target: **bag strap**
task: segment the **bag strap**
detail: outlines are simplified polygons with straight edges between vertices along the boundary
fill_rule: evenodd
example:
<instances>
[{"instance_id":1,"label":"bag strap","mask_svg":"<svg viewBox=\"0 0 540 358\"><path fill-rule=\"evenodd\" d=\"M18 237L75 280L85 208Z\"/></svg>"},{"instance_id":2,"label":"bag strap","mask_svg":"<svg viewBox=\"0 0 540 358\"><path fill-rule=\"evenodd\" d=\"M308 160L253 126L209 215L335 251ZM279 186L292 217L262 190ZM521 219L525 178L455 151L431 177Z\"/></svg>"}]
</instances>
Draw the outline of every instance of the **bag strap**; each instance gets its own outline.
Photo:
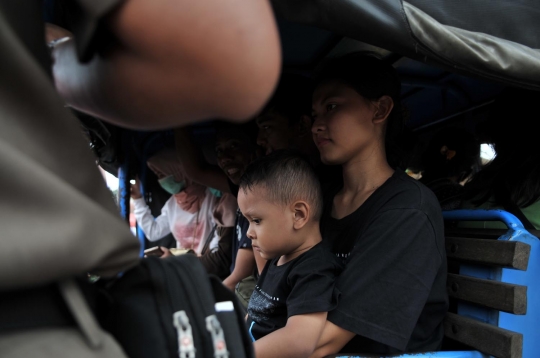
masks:
<instances>
[{"instance_id":1,"label":"bag strap","mask_svg":"<svg viewBox=\"0 0 540 358\"><path fill-rule=\"evenodd\" d=\"M75 326L75 322L60 293L57 284L50 284L45 286L29 288L3 292L0 295L0 334L3 334L15 331L56 327L66 327Z\"/></svg>"},{"instance_id":2,"label":"bag strap","mask_svg":"<svg viewBox=\"0 0 540 358\"><path fill-rule=\"evenodd\" d=\"M214 224L214 225L208 236L207 236L203 247L201 253L201 255L204 255L209 248L211 242L217 227L217 224Z\"/></svg>"},{"instance_id":3,"label":"bag strap","mask_svg":"<svg viewBox=\"0 0 540 358\"><path fill-rule=\"evenodd\" d=\"M68 308L80 329L88 344L93 349L98 349L102 347L104 340L103 333L98 324L95 317L88 304L80 288L74 279L66 279L58 283L60 292Z\"/></svg>"}]
</instances>

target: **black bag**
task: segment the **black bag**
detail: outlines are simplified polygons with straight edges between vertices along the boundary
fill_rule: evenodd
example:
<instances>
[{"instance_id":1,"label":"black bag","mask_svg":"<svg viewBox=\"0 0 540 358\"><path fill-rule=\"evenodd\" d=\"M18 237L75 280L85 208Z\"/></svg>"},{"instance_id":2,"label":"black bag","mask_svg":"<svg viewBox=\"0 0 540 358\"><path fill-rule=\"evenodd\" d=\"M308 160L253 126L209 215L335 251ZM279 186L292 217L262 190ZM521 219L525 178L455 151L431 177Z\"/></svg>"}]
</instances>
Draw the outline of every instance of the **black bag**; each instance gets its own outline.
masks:
<instances>
[{"instance_id":1,"label":"black bag","mask_svg":"<svg viewBox=\"0 0 540 358\"><path fill-rule=\"evenodd\" d=\"M114 336L130 358L201 357L222 357L247 358L254 357L253 346L248 334L238 301L234 294L222 285L217 277L207 274L198 258L193 255L186 254L163 259L152 257L145 258L134 268L126 272L119 278L101 285L98 306L98 318L103 328Z\"/></svg>"}]
</instances>

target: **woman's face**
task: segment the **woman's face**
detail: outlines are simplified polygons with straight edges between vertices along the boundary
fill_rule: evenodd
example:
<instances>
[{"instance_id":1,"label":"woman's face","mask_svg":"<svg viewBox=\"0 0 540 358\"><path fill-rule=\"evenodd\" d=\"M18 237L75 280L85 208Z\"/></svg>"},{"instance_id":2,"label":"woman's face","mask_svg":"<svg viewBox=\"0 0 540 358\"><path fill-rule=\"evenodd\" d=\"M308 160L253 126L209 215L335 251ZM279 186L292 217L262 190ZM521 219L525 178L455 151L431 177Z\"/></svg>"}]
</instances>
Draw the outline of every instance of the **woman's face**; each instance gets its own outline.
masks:
<instances>
[{"instance_id":1,"label":"woman's face","mask_svg":"<svg viewBox=\"0 0 540 358\"><path fill-rule=\"evenodd\" d=\"M377 110L376 105L356 92L353 88L338 81L333 80L320 84L316 89L313 96L313 121L312 131L313 139L320 153L323 164L340 165L355 159L361 159L368 155L375 146L380 146L383 139L380 125L375 124L374 117Z\"/></svg>"}]
</instances>

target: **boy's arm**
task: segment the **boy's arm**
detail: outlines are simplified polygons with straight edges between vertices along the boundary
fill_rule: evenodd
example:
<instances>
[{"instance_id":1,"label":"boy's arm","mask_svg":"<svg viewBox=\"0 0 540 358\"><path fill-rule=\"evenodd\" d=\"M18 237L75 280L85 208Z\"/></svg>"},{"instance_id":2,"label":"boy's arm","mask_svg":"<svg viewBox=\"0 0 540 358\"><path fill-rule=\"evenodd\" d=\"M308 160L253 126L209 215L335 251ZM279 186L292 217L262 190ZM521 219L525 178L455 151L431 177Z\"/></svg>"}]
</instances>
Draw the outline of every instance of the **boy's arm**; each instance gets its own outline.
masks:
<instances>
[{"instance_id":1,"label":"boy's arm","mask_svg":"<svg viewBox=\"0 0 540 358\"><path fill-rule=\"evenodd\" d=\"M235 267L233 271L223 282L224 285L233 291L234 291L236 285L243 279L251 275L255 267L255 261L253 251L251 248L242 248L238 250L238 251L235 263Z\"/></svg>"},{"instance_id":2,"label":"boy's arm","mask_svg":"<svg viewBox=\"0 0 540 358\"><path fill-rule=\"evenodd\" d=\"M183 168L189 178L205 186L220 190L220 191L229 193L231 192L227 177L222 170L215 166L207 164L201 154L197 149L189 133L189 128L184 127L174 129L175 144L178 157L182 163Z\"/></svg>"},{"instance_id":3,"label":"boy's arm","mask_svg":"<svg viewBox=\"0 0 540 358\"><path fill-rule=\"evenodd\" d=\"M323 330L316 347L315 351L310 355L310 358L320 358L325 357L329 355L338 353L356 334L340 327L336 325L329 321L326 321Z\"/></svg>"},{"instance_id":4,"label":"boy's arm","mask_svg":"<svg viewBox=\"0 0 540 358\"><path fill-rule=\"evenodd\" d=\"M257 358L291 357L309 357L313 352L316 347L326 322L327 312L319 312L292 316L288 318L286 326L273 332L262 338L254 342L255 354Z\"/></svg>"},{"instance_id":5,"label":"boy's arm","mask_svg":"<svg viewBox=\"0 0 540 358\"><path fill-rule=\"evenodd\" d=\"M68 104L77 109L124 127L154 129L169 128L210 118L221 118L246 121L260 109L273 91L279 75L281 60L278 30L269 1L217 0L130 0L122 2L118 8L104 20L115 41L107 50L96 55L88 64L81 64L76 55L73 39L55 46L53 74L57 88Z\"/></svg>"}]
</instances>

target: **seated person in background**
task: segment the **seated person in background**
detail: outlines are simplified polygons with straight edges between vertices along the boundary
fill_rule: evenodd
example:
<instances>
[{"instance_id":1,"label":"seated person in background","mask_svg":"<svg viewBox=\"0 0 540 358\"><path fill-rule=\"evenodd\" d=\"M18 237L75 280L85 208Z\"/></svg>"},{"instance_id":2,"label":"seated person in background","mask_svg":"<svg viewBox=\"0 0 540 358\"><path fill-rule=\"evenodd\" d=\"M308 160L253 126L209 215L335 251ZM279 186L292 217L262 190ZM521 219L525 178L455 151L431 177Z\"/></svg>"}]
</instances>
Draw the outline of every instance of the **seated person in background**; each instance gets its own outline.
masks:
<instances>
[{"instance_id":1,"label":"seated person in background","mask_svg":"<svg viewBox=\"0 0 540 358\"><path fill-rule=\"evenodd\" d=\"M248 166L241 179L238 197L238 204L243 214L249 221L248 237L252 240L252 246L268 261L262 272L249 302L247 323L252 337L257 358L270 357L308 357L313 353L326 321L327 312L336 307L338 294L334 287L334 281L341 268L340 262L322 242L319 223L323 208L322 194L319 181L310 163L300 155L287 150L280 150L258 159Z\"/></svg>"},{"instance_id":2,"label":"seated person in background","mask_svg":"<svg viewBox=\"0 0 540 358\"><path fill-rule=\"evenodd\" d=\"M540 229L540 152L537 145L538 139L535 117L538 117L538 104L540 100L540 92L508 87L500 94L493 105L490 118L479 127L478 131L485 137L485 141L493 145L497 156L478 172L471 182L466 185L465 201L462 208L503 209L519 217L525 226L527 221L531 223L530 229ZM458 225L466 227L507 228L504 224L497 222L463 222Z\"/></svg>"},{"instance_id":3,"label":"seated person in background","mask_svg":"<svg viewBox=\"0 0 540 358\"><path fill-rule=\"evenodd\" d=\"M464 129L455 127L445 129L438 132L430 140L425 150L422 154L421 163L423 171L420 181L434 192L441 205L442 210L451 210L460 208L464 188L463 185L470 180L472 175L478 171L480 164L480 144L476 139L473 134Z\"/></svg>"},{"instance_id":4,"label":"seated person in background","mask_svg":"<svg viewBox=\"0 0 540 358\"><path fill-rule=\"evenodd\" d=\"M258 127L257 144L265 150L265 155L280 149L295 149L306 155L314 166L323 188L329 183L341 179L341 169L337 166L326 166L321 163L320 156L316 146L312 139L311 130L312 121L311 114L311 99L313 88L311 80L303 75L283 73L277 87L268 103L256 118L256 122Z\"/></svg>"},{"instance_id":5,"label":"seated person in background","mask_svg":"<svg viewBox=\"0 0 540 358\"><path fill-rule=\"evenodd\" d=\"M255 142L256 136L256 127L254 122L238 125L222 122L215 122L215 147L217 166L208 164L197 150L189 133L189 128L179 128L175 130L175 141L178 155L188 176L200 183L217 188L223 192L231 192L235 197L238 193L238 183L247 165L258 156L258 149ZM249 224L238 209L236 217L234 236L232 240L232 263L230 269L230 275L222 282L225 286L234 291L246 309L251 294L255 285L256 278L266 262L258 254L253 252L250 241L246 235L247 228Z\"/></svg>"},{"instance_id":6,"label":"seated person in background","mask_svg":"<svg viewBox=\"0 0 540 358\"><path fill-rule=\"evenodd\" d=\"M447 266L444 245L444 224L439 203L431 190L393 166L399 163L393 155L394 139L399 138L405 124L400 102L401 83L394 67L378 57L360 52L329 60L317 75L317 84L313 98L313 137L319 149L322 162L342 166L343 182L325 192L325 206L321 221L321 231L323 239L345 266L336 281L340 296L338 307L328 313L328 319L313 357L324 357L338 353L374 353L380 356L405 352L434 351L440 349L444 332L443 321L448 309L446 284Z\"/></svg>"},{"instance_id":7,"label":"seated person in background","mask_svg":"<svg viewBox=\"0 0 540 358\"><path fill-rule=\"evenodd\" d=\"M271 98L259 115L256 118L256 123L259 129L257 137L257 144L265 149L265 154L269 154L276 150L289 148L293 148L297 149L306 155L315 163L320 163L320 160L317 149L311 138L311 99L312 89L311 80L304 76L296 74L284 73L281 77L278 85Z\"/></svg>"},{"instance_id":8,"label":"seated person in background","mask_svg":"<svg viewBox=\"0 0 540 358\"><path fill-rule=\"evenodd\" d=\"M147 163L149 168L157 175L160 185L172 195L162 208L160 216L154 218L140 193L138 180L131 188L131 192L135 207L134 213L140 227L150 241L156 241L168 234L172 233L177 242L177 248L190 249L200 255L207 240L211 240L209 248L217 247L219 238L214 229L214 225L227 226L233 226L236 207L233 196L227 195L217 197L215 191L186 179L182 171L181 163L177 159L175 150L171 148L165 148L150 158ZM222 221L216 222L215 217L219 217ZM218 215L214 215L219 207Z\"/></svg>"}]
</instances>

